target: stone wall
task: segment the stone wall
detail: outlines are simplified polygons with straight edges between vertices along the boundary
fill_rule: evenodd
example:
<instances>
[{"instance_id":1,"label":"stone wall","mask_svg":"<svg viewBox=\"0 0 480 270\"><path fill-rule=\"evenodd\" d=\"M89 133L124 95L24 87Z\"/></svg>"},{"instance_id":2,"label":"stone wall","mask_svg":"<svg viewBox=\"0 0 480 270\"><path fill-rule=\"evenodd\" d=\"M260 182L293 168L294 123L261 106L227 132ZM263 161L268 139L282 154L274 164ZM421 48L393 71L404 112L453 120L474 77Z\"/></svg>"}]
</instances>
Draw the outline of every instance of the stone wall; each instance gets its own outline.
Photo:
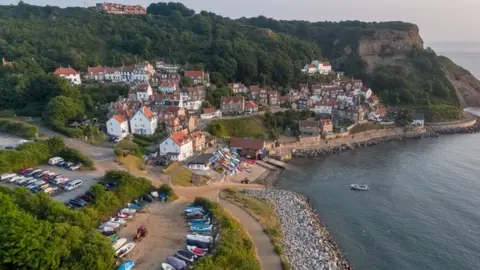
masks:
<instances>
[{"instance_id":1,"label":"stone wall","mask_svg":"<svg viewBox=\"0 0 480 270\"><path fill-rule=\"evenodd\" d=\"M433 129L434 130L451 129L458 128L465 128L474 126L476 122L476 119L469 119L465 120L452 122L436 123L427 123L427 126Z\"/></svg>"}]
</instances>

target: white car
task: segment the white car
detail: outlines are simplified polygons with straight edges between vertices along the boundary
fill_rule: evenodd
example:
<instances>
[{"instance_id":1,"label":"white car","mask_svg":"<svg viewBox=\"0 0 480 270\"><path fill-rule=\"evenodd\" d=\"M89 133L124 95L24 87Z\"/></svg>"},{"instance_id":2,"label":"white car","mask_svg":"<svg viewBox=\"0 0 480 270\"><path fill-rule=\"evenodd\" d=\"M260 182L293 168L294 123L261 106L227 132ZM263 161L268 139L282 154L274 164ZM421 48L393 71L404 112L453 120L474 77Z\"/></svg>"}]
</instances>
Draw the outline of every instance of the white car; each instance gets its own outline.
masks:
<instances>
[{"instance_id":1,"label":"white car","mask_svg":"<svg viewBox=\"0 0 480 270\"><path fill-rule=\"evenodd\" d=\"M69 170L73 171L78 169L82 167L82 165L83 164L79 163L77 164L76 164L68 168Z\"/></svg>"},{"instance_id":2,"label":"white car","mask_svg":"<svg viewBox=\"0 0 480 270\"><path fill-rule=\"evenodd\" d=\"M7 173L0 175L0 180L5 181L3 180L7 180L16 176L17 176L16 174L12 173Z\"/></svg>"},{"instance_id":3,"label":"white car","mask_svg":"<svg viewBox=\"0 0 480 270\"><path fill-rule=\"evenodd\" d=\"M83 185L83 181L81 180L75 180L65 185L64 189L67 191L70 191Z\"/></svg>"},{"instance_id":4,"label":"white car","mask_svg":"<svg viewBox=\"0 0 480 270\"><path fill-rule=\"evenodd\" d=\"M60 157L54 157L50 159L49 159L48 163L51 165L55 165L63 161L64 161L64 159Z\"/></svg>"},{"instance_id":5,"label":"white car","mask_svg":"<svg viewBox=\"0 0 480 270\"><path fill-rule=\"evenodd\" d=\"M26 177L20 176L15 176L15 177L8 179L9 184L10 183L13 183Z\"/></svg>"},{"instance_id":6,"label":"white car","mask_svg":"<svg viewBox=\"0 0 480 270\"><path fill-rule=\"evenodd\" d=\"M43 191L48 194L49 194L54 192L58 190L58 187L57 187L50 186Z\"/></svg>"}]
</instances>

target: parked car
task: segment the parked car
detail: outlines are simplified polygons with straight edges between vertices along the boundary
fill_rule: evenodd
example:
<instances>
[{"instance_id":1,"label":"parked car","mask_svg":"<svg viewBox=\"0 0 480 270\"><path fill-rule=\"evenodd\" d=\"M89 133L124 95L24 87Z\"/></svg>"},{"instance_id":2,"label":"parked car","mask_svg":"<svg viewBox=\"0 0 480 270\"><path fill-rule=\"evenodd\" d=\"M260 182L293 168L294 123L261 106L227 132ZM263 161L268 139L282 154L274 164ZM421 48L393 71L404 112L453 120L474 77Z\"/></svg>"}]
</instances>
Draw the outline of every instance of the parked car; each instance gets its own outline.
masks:
<instances>
[{"instance_id":1,"label":"parked car","mask_svg":"<svg viewBox=\"0 0 480 270\"><path fill-rule=\"evenodd\" d=\"M33 170L28 173L27 172L27 176L32 176L36 174L37 173L41 172L43 170L41 169L35 169Z\"/></svg>"},{"instance_id":2,"label":"parked car","mask_svg":"<svg viewBox=\"0 0 480 270\"><path fill-rule=\"evenodd\" d=\"M73 171L78 169L82 167L83 165L82 163L78 163L78 164L73 165L69 167L69 170Z\"/></svg>"},{"instance_id":3,"label":"parked car","mask_svg":"<svg viewBox=\"0 0 480 270\"><path fill-rule=\"evenodd\" d=\"M85 195L80 196L81 199L87 202L89 202L93 201L93 198L88 195L85 194Z\"/></svg>"},{"instance_id":4,"label":"parked car","mask_svg":"<svg viewBox=\"0 0 480 270\"><path fill-rule=\"evenodd\" d=\"M74 165L72 162L67 162L62 166L65 168L69 168Z\"/></svg>"},{"instance_id":5,"label":"parked car","mask_svg":"<svg viewBox=\"0 0 480 270\"><path fill-rule=\"evenodd\" d=\"M28 168L25 168L19 171L19 174L23 175L27 173L29 171L33 170L34 169L30 167L26 167Z\"/></svg>"},{"instance_id":6,"label":"parked car","mask_svg":"<svg viewBox=\"0 0 480 270\"><path fill-rule=\"evenodd\" d=\"M13 183L24 178L24 176L17 175L7 180L9 183Z\"/></svg>"},{"instance_id":7,"label":"parked car","mask_svg":"<svg viewBox=\"0 0 480 270\"><path fill-rule=\"evenodd\" d=\"M40 177L43 173L44 171L45 170L40 170L31 175L32 176L36 178Z\"/></svg>"},{"instance_id":8,"label":"parked car","mask_svg":"<svg viewBox=\"0 0 480 270\"><path fill-rule=\"evenodd\" d=\"M83 185L83 181L81 180L75 180L65 185L64 188L66 191L70 191Z\"/></svg>"},{"instance_id":9,"label":"parked car","mask_svg":"<svg viewBox=\"0 0 480 270\"><path fill-rule=\"evenodd\" d=\"M55 176L57 174L53 172L49 172L51 173L44 174L42 177L42 180L47 181L51 178Z\"/></svg>"},{"instance_id":10,"label":"parked car","mask_svg":"<svg viewBox=\"0 0 480 270\"><path fill-rule=\"evenodd\" d=\"M38 181L38 180L32 177L29 177L28 180L21 184L21 186L25 186L25 187L37 181Z\"/></svg>"},{"instance_id":11,"label":"parked car","mask_svg":"<svg viewBox=\"0 0 480 270\"><path fill-rule=\"evenodd\" d=\"M49 158L48 164L52 165L56 165L61 162L64 161L63 158L59 157L54 157L50 159Z\"/></svg>"},{"instance_id":12,"label":"parked car","mask_svg":"<svg viewBox=\"0 0 480 270\"><path fill-rule=\"evenodd\" d=\"M88 203L85 201L77 197L78 198L72 199L68 202L73 205L78 205L76 206L82 207L86 206Z\"/></svg>"},{"instance_id":13,"label":"parked car","mask_svg":"<svg viewBox=\"0 0 480 270\"><path fill-rule=\"evenodd\" d=\"M14 177L17 176L16 174L12 173L7 173L0 175L0 180L4 181Z\"/></svg>"},{"instance_id":14,"label":"parked car","mask_svg":"<svg viewBox=\"0 0 480 270\"><path fill-rule=\"evenodd\" d=\"M60 167L64 167L66 163L65 161L62 161L56 164L56 165Z\"/></svg>"},{"instance_id":15,"label":"parked car","mask_svg":"<svg viewBox=\"0 0 480 270\"><path fill-rule=\"evenodd\" d=\"M50 186L44 190L43 191L48 194L54 193L54 192L58 190L58 187Z\"/></svg>"},{"instance_id":16,"label":"parked car","mask_svg":"<svg viewBox=\"0 0 480 270\"><path fill-rule=\"evenodd\" d=\"M37 181L31 183L26 186L27 189L31 190L37 187L38 186L43 185L45 182L41 180L37 180Z\"/></svg>"},{"instance_id":17,"label":"parked car","mask_svg":"<svg viewBox=\"0 0 480 270\"><path fill-rule=\"evenodd\" d=\"M30 177L26 177L24 178L19 180L15 182L17 185L22 185L27 182L31 180L34 180L34 178Z\"/></svg>"},{"instance_id":18,"label":"parked car","mask_svg":"<svg viewBox=\"0 0 480 270\"><path fill-rule=\"evenodd\" d=\"M155 161L155 165L161 166L165 166L169 163L165 160L163 159L159 159Z\"/></svg>"}]
</instances>

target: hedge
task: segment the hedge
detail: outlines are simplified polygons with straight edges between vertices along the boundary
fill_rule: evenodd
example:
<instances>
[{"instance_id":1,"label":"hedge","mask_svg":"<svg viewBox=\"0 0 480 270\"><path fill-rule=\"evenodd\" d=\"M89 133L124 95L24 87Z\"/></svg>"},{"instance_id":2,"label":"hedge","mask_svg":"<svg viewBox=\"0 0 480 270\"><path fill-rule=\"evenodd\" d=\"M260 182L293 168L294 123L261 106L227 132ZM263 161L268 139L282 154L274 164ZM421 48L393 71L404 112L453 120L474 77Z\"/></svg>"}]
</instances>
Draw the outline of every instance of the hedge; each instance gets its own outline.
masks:
<instances>
[{"instance_id":1,"label":"hedge","mask_svg":"<svg viewBox=\"0 0 480 270\"><path fill-rule=\"evenodd\" d=\"M80 162L85 165L85 169L94 169L94 165L93 161L76 150L66 147L62 139L56 136L44 141L32 142L23 144L19 146L14 150L0 150L0 172L8 172L17 171L27 167L32 167L47 163L51 157L65 155L64 160L72 162Z\"/></svg>"},{"instance_id":2,"label":"hedge","mask_svg":"<svg viewBox=\"0 0 480 270\"><path fill-rule=\"evenodd\" d=\"M27 139L31 139L35 138L38 132L38 130L36 126L20 122L13 121L9 120L0 120L0 132L6 133L12 135L22 137Z\"/></svg>"},{"instance_id":3,"label":"hedge","mask_svg":"<svg viewBox=\"0 0 480 270\"><path fill-rule=\"evenodd\" d=\"M261 269L261 266L257 258L255 250L250 238L240 223L234 219L231 215L217 204L206 199L197 197L194 202L194 205L202 205L206 211L211 213L218 222L220 235L219 240L211 256L201 258L195 265L195 269L200 270L223 270L232 269L241 270L239 269L252 270Z\"/></svg>"}]
</instances>

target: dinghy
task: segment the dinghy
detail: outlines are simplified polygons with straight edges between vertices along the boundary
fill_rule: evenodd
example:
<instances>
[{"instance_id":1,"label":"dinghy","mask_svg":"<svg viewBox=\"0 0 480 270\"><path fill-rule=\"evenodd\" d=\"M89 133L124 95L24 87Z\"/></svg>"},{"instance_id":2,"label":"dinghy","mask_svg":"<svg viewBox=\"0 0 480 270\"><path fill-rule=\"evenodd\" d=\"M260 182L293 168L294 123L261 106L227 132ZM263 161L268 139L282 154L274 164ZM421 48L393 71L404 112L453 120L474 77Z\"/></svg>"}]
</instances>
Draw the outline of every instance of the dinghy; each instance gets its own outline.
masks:
<instances>
[{"instance_id":1,"label":"dinghy","mask_svg":"<svg viewBox=\"0 0 480 270\"><path fill-rule=\"evenodd\" d=\"M124 214L120 212L117 214L118 219L119 218L124 219L130 219L134 216L130 215Z\"/></svg>"},{"instance_id":2,"label":"dinghy","mask_svg":"<svg viewBox=\"0 0 480 270\"><path fill-rule=\"evenodd\" d=\"M191 252L197 256L198 256L202 257L206 255L206 250L199 248L195 246L191 246L187 245L187 249Z\"/></svg>"},{"instance_id":3,"label":"dinghy","mask_svg":"<svg viewBox=\"0 0 480 270\"><path fill-rule=\"evenodd\" d=\"M110 221L108 222L115 223L122 225L126 225L126 220L121 218L118 218L112 217L108 220Z\"/></svg>"},{"instance_id":4,"label":"dinghy","mask_svg":"<svg viewBox=\"0 0 480 270\"><path fill-rule=\"evenodd\" d=\"M121 238L117 240L112 246L115 251L116 251L122 247L125 243L127 243L128 240L125 238Z\"/></svg>"},{"instance_id":5,"label":"dinghy","mask_svg":"<svg viewBox=\"0 0 480 270\"><path fill-rule=\"evenodd\" d=\"M167 263L172 266L177 270L181 270L186 269L186 262L175 257L171 256L167 257Z\"/></svg>"},{"instance_id":6,"label":"dinghy","mask_svg":"<svg viewBox=\"0 0 480 270\"><path fill-rule=\"evenodd\" d=\"M135 211L137 210L129 208L125 208L120 211L122 214L129 215L133 215L137 212Z\"/></svg>"},{"instance_id":7,"label":"dinghy","mask_svg":"<svg viewBox=\"0 0 480 270\"><path fill-rule=\"evenodd\" d=\"M126 262L119 266L118 270L133 270L134 264L135 266L134 261L133 261L129 260L131 261L126 261Z\"/></svg>"},{"instance_id":8,"label":"dinghy","mask_svg":"<svg viewBox=\"0 0 480 270\"><path fill-rule=\"evenodd\" d=\"M211 231L212 227L212 225L192 225L190 228L192 232L207 232Z\"/></svg>"},{"instance_id":9,"label":"dinghy","mask_svg":"<svg viewBox=\"0 0 480 270\"><path fill-rule=\"evenodd\" d=\"M129 242L116 251L115 254L117 257L121 258L125 256L127 254L134 248L136 244L132 242Z\"/></svg>"},{"instance_id":10,"label":"dinghy","mask_svg":"<svg viewBox=\"0 0 480 270\"><path fill-rule=\"evenodd\" d=\"M176 270L174 267L167 263L162 263L162 269L165 270Z\"/></svg>"},{"instance_id":11,"label":"dinghy","mask_svg":"<svg viewBox=\"0 0 480 270\"><path fill-rule=\"evenodd\" d=\"M120 237L116 234L109 236L108 237L108 238L113 245L119 238Z\"/></svg>"},{"instance_id":12,"label":"dinghy","mask_svg":"<svg viewBox=\"0 0 480 270\"><path fill-rule=\"evenodd\" d=\"M108 221L109 222L106 222L100 225L99 228L103 229L104 228L111 228L115 229L119 227L121 225L118 223L116 223Z\"/></svg>"},{"instance_id":13,"label":"dinghy","mask_svg":"<svg viewBox=\"0 0 480 270\"><path fill-rule=\"evenodd\" d=\"M363 191L367 191L369 189L367 185L361 185L355 184L351 184L350 187L353 190Z\"/></svg>"},{"instance_id":14,"label":"dinghy","mask_svg":"<svg viewBox=\"0 0 480 270\"><path fill-rule=\"evenodd\" d=\"M210 223L210 219L208 218L205 219L191 220L187 223L191 226L200 225L208 225Z\"/></svg>"},{"instance_id":15,"label":"dinghy","mask_svg":"<svg viewBox=\"0 0 480 270\"><path fill-rule=\"evenodd\" d=\"M200 242L212 243L213 239L211 236L208 236L196 234L188 234L186 238L188 239L186 240L202 241Z\"/></svg>"}]
</instances>

